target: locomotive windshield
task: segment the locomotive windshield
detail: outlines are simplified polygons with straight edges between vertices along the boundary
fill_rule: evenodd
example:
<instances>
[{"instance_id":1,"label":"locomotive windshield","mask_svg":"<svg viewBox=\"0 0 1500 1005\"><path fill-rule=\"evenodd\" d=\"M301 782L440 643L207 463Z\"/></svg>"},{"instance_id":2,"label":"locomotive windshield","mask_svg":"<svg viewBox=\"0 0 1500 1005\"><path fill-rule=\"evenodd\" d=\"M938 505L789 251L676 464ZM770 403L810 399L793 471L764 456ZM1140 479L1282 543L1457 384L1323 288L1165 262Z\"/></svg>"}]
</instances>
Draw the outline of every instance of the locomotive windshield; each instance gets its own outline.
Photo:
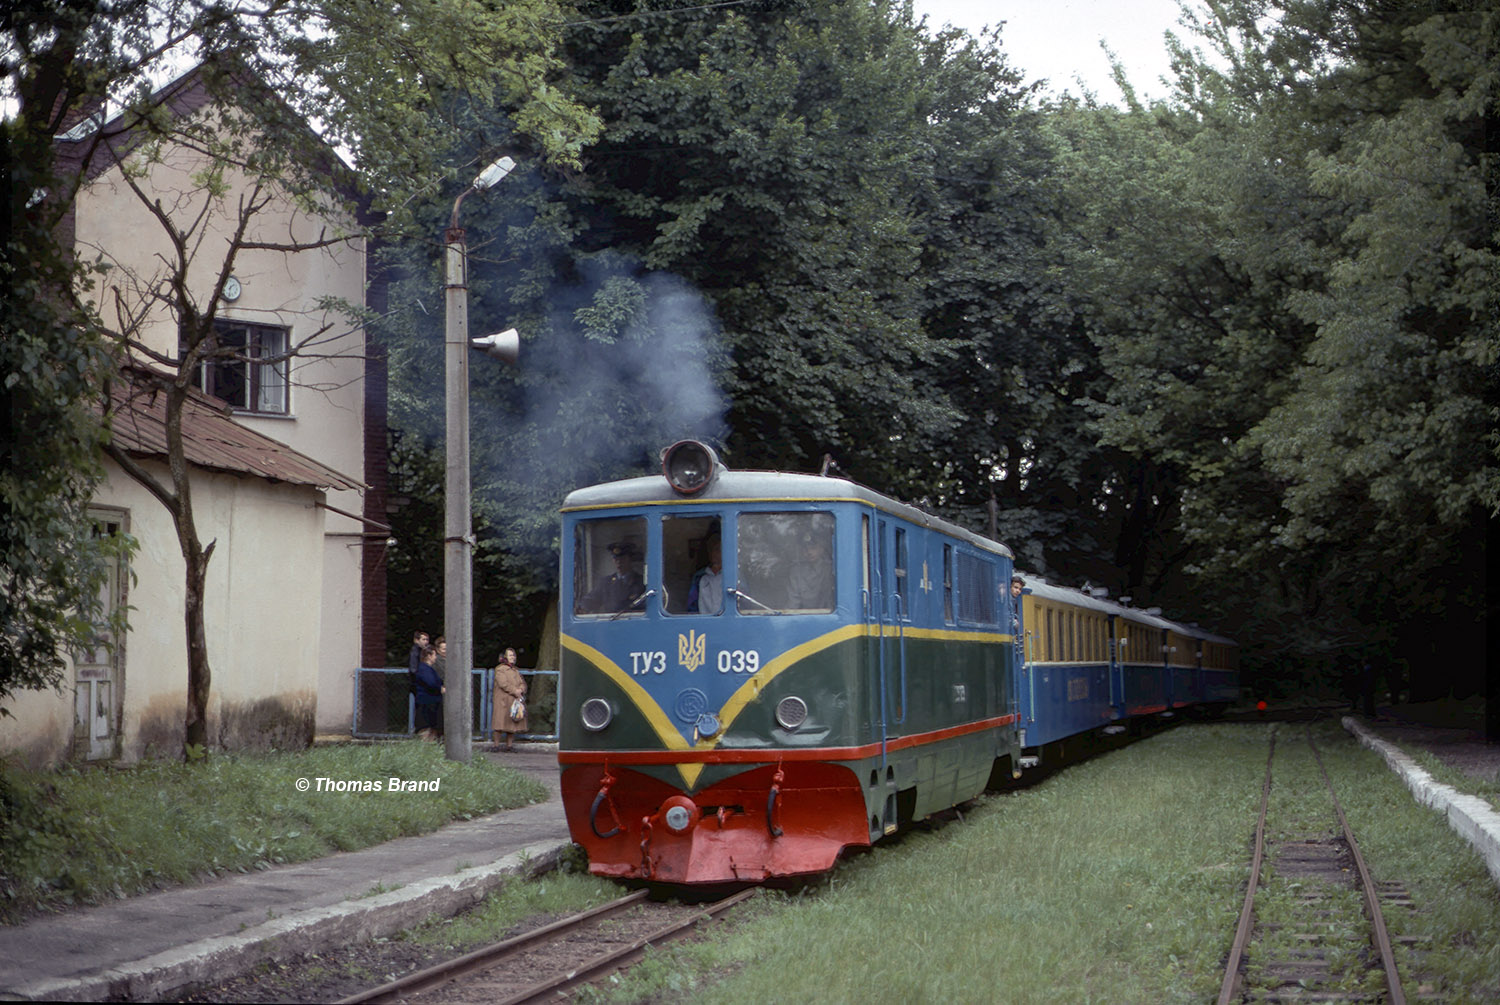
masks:
<instances>
[{"instance_id":1,"label":"locomotive windshield","mask_svg":"<svg viewBox=\"0 0 1500 1005\"><path fill-rule=\"evenodd\" d=\"M612 618L644 614L648 611L669 616L719 617L732 602L742 615L830 613L836 609L836 582L834 558L835 518L831 512L742 512L738 514L710 512L688 515L634 516L581 520L573 526L572 596L574 616ZM660 583L653 578L653 569L660 569Z\"/></svg>"},{"instance_id":2,"label":"locomotive windshield","mask_svg":"<svg viewBox=\"0 0 1500 1005\"><path fill-rule=\"evenodd\" d=\"M668 516L663 519L663 610L672 615L696 614L716 616L722 613L724 602L722 559L721 522L717 516L685 517Z\"/></svg>"},{"instance_id":3,"label":"locomotive windshield","mask_svg":"<svg viewBox=\"0 0 1500 1005\"><path fill-rule=\"evenodd\" d=\"M835 581L833 555L834 517L830 512L805 513L744 513L739 517L737 542L738 585L737 608L741 614L793 613L827 613L835 608Z\"/></svg>"},{"instance_id":4,"label":"locomotive windshield","mask_svg":"<svg viewBox=\"0 0 1500 1005\"><path fill-rule=\"evenodd\" d=\"M575 527L574 552L574 613L580 615L638 613L644 611L646 596L644 543L646 539L646 525L644 517L584 521Z\"/></svg>"}]
</instances>

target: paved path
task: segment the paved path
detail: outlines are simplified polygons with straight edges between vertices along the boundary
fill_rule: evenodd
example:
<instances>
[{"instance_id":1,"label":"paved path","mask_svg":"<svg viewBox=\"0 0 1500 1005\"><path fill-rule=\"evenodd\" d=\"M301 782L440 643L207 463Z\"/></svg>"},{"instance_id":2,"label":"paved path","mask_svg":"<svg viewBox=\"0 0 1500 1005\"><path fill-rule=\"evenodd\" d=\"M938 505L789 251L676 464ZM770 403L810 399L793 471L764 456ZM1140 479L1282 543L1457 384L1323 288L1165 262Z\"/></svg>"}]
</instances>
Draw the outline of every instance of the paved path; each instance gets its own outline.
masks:
<instances>
[{"instance_id":1,"label":"paved path","mask_svg":"<svg viewBox=\"0 0 1500 1005\"><path fill-rule=\"evenodd\" d=\"M550 797L546 802L448 826L436 832L298 864L226 878L42 917L20 926L0 926L0 998L59 1000L147 999L161 996L187 984L230 976L267 959L283 959L330 945L388 935L424 920L430 913L449 915L478 900L513 876L549 869L570 842L560 803L555 748L544 748L497 756L547 785Z\"/></svg>"}]
</instances>

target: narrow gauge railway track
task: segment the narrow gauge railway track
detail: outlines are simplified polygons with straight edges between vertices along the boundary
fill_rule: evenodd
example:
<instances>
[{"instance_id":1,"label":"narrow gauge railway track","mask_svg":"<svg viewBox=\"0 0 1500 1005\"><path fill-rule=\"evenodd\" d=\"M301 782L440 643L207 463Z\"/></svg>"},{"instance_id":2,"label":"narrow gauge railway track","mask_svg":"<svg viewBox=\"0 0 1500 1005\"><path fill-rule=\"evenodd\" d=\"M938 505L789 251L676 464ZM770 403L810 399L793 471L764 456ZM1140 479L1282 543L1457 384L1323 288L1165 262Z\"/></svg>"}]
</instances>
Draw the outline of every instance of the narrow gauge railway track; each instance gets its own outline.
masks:
<instances>
[{"instance_id":1,"label":"narrow gauge railway track","mask_svg":"<svg viewBox=\"0 0 1500 1005\"><path fill-rule=\"evenodd\" d=\"M1218 999L1219 1005L1241 1002L1384 1002L1399 1005L1406 1003L1382 911L1382 902L1411 905L1399 883L1375 884L1347 821L1324 762L1307 727L1306 745L1319 770L1331 804L1333 817L1297 817L1293 814L1276 823L1286 836L1268 847L1266 838L1277 736L1272 732L1247 891ZM1262 882L1262 867L1269 858L1278 879L1274 890ZM1336 816L1338 834L1330 825ZM1257 892L1266 894L1257 905Z\"/></svg>"},{"instance_id":2,"label":"narrow gauge railway track","mask_svg":"<svg viewBox=\"0 0 1500 1005\"><path fill-rule=\"evenodd\" d=\"M486 1005L518 1005L523 1002L556 1001L558 995L621 970L639 960L649 947L660 946L690 934L696 927L756 894L752 888L706 906L650 902L644 889L600 906L343 999L341 1003L406 1002L482 1003Z\"/></svg>"}]
</instances>

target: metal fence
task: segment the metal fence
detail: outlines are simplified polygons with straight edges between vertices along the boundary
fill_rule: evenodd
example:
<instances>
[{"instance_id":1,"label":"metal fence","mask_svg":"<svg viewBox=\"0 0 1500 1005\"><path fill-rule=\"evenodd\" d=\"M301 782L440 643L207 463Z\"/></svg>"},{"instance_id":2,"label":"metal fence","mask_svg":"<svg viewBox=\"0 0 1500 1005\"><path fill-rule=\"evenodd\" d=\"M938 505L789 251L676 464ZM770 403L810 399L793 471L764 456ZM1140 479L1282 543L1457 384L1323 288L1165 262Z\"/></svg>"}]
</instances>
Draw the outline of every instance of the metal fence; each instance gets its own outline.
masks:
<instances>
[{"instance_id":1,"label":"metal fence","mask_svg":"<svg viewBox=\"0 0 1500 1005\"><path fill-rule=\"evenodd\" d=\"M357 738L382 738L414 735L415 702L408 668L362 668L356 670L353 733ZM532 731L517 735L522 739L556 741L557 670L523 670L521 674L527 683L527 722ZM471 728L475 739L489 739L493 715L493 669L475 667L470 675L472 717Z\"/></svg>"}]
</instances>

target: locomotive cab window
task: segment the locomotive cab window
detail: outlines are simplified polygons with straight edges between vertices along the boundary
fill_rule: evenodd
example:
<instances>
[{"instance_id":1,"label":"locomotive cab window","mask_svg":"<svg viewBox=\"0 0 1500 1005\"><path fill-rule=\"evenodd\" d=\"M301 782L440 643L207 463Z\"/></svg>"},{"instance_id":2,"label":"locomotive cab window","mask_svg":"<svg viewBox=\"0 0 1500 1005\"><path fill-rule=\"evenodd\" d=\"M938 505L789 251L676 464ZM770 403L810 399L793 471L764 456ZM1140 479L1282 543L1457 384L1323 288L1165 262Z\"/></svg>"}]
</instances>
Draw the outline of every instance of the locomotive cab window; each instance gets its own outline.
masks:
<instances>
[{"instance_id":1,"label":"locomotive cab window","mask_svg":"<svg viewBox=\"0 0 1500 1005\"><path fill-rule=\"evenodd\" d=\"M647 568L645 559L646 521L641 517L582 521L574 527L573 576L574 615L602 615L639 614L644 612L647 595L645 583Z\"/></svg>"},{"instance_id":2,"label":"locomotive cab window","mask_svg":"<svg viewBox=\"0 0 1500 1005\"><path fill-rule=\"evenodd\" d=\"M662 520L662 577L663 609L667 614L717 616L723 612L725 598L723 575L722 522L718 516L667 517Z\"/></svg>"},{"instance_id":3,"label":"locomotive cab window","mask_svg":"<svg viewBox=\"0 0 1500 1005\"><path fill-rule=\"evenodd\" d=\"M739 517L737 529L737 567L736 608L740 614L825 613L834 610L836 587L833 546L834 518L830 512L803 513L744 513Z\"/></svg>"}]
</instances>

